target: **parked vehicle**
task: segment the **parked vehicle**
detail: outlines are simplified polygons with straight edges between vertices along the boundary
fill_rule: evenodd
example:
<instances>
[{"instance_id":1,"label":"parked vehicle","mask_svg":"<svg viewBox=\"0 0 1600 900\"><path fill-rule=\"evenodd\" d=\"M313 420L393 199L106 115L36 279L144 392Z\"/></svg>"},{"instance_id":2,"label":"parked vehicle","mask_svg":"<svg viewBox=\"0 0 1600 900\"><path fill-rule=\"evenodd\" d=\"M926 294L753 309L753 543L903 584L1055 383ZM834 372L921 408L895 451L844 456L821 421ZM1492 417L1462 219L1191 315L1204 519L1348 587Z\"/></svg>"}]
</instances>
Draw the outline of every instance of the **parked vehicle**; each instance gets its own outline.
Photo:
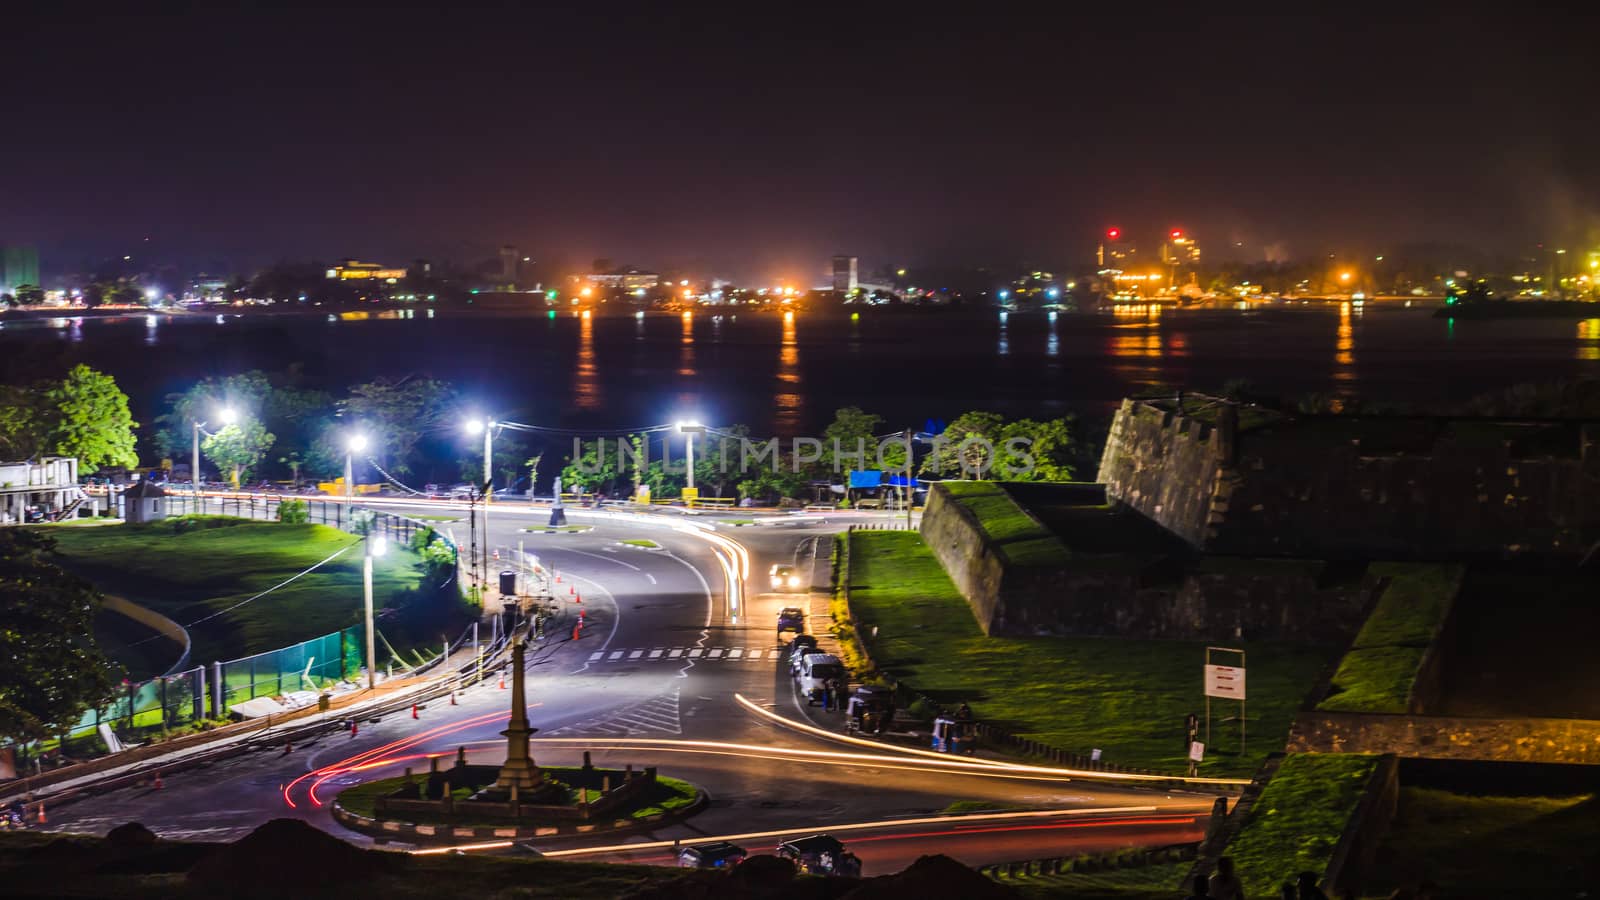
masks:
<instances>
[{"instance_id":1,"label":"parked vehicle","mask_svg":"<svg viewBox=\"0 0 1600 900\"><path fill-rule=\"evenodd\" d=\"M806 656L823 652L816 648L814 638L804 645L799 645L798 637L791 647L791 653L789 659L789 668L791 675L798 676L801 670L801 664Z\"/></svg>"},{"instance_id":2,"label":"parked vehicle","mask_svg":"<svg viewBox=\"0 0 1600 900\"><path fill-rule=\"evenodd\" d=\"M681 848L678 856L677 867L710 869L721 868L730 868L737 865L747 857L745 849L725 840Z\"/></svg>"},{"instance_id":3,"label":"parked vehicle","mask_svg":"<svg viewBox=\"0 0 1600 900\"><path fill-rule=\"evenodd\" d=\"M819 834L781 843L776 847L776 853L779 857L791 860L802 873L851 877L859 877L861 870L860 859L847 851L844 844L830 835Z\"/></svg>"},{"instance_id":4,"label":"parked vehicle","mask_svg":"<svg viewBox=\"0 0 1600 900\"><path fill-rule=\"evenodd\" d=\"M787 631L797 634L803 634L805 629L806 615L805 611L797 607L785 607L778 613L777 628L777 634L781 635Z\"/></svg>"},{"instance_id":5,"label":"parked vehicle","mask_svg":"<svg viewBox=\"0 0 1600 900\"><path fill-rule=\"evenodd\" d=\"M845 676L844 667L837 657L824 653L808 653L802 657L798 676L800 692L810 701L822 698L824 687L834 679L844 680Z\"/></svg>"},{"instance_id":6,"label":"parked vehicle","mask_svg":"<svg viewBox=\"0 0 1600 900\"><path fill-rule=\"evenodd\" d=\"M892 688L879 685L861 685L854 690L848 702L846 722L846 730L870 734L882 734L892 722L895 710L894 696Z\"/></svg>"},{"instance_id":7,"label":"parked vehicle","mask_svg":"<svg viewBox=\"0 0 1600 900\"><path fill-rule=\"evenodd\" d=\"M932 748L939 752L970 755L976 751L976 723L968 719L941 716L935 719L932 734Z\"/></svg>"}]
</instances>

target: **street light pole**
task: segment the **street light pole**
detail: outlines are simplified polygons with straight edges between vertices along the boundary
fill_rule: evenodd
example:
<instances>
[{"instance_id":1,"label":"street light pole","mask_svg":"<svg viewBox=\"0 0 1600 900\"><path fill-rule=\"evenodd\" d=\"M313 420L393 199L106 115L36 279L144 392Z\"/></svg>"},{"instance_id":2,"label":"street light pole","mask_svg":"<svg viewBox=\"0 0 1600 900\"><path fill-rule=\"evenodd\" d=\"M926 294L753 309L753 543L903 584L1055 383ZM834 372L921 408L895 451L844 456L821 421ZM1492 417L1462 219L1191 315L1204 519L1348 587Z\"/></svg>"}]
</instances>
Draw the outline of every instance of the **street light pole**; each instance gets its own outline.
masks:
<instances>
[{"instance_id":1,"label":"street light pole","mask_svg":"<svg viewBox=\"0 0 1600 900\"><path fill-rule=\"evenodd\" d=\"M383 536L374 534L369 526L368 532L364 537L363 582L366 662L369 690L375 689L375 639L373 585L373 557L383 555L386 550L386 541Z\"/></svg>"},{"instance_id":2,"label":"street light pole","mask_svg":"<svg viewBox=\"0 0 1600 900\"><path fill-rule=\"evenodd\" d=\"M193 514L200 515L200 432L202 423L197 420L193 420L193 437L192 482L194 505Z\"/></svg>"}]
</instances>

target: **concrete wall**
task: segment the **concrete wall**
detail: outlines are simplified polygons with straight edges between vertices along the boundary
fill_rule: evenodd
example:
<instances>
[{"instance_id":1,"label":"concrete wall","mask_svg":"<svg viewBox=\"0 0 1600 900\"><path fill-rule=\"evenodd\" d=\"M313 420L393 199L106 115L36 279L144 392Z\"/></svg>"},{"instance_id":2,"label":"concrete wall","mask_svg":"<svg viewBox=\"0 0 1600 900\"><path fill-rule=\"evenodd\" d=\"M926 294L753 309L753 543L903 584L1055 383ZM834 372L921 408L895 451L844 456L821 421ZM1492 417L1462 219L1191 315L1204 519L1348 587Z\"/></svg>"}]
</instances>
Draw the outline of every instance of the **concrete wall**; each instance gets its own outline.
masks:
<instances>
[{"instance_id":1,"label":"concrete wall","mask_svg":"<svg viewBox=\"0 0 1600 900\"><path fill-rule=\"evenodd\" d=\"M1326 558L1445 558L1473 555L1506 558L1532 554L1580 554L1600 539L1600 423L1425 418L1320 416L1287 418L1231 432L1151 403L1126 399L1114 420L1098 474L1112 498L1129 505L1197 547L1218 553Z\"/></svg>"},{"instance_id":2,"label":"concrete wall","mask_svg":"<svg viewBox=\"0 0 1600 900\"><path fill-rule=\"evenodd\" d=\"M1293 752L1388 753L1407 758L1600 765L1600 720L1530 718L1482 718L1354 713L1302 712L1292 726L1287 749Z\"/></svg>"}]
</instances>

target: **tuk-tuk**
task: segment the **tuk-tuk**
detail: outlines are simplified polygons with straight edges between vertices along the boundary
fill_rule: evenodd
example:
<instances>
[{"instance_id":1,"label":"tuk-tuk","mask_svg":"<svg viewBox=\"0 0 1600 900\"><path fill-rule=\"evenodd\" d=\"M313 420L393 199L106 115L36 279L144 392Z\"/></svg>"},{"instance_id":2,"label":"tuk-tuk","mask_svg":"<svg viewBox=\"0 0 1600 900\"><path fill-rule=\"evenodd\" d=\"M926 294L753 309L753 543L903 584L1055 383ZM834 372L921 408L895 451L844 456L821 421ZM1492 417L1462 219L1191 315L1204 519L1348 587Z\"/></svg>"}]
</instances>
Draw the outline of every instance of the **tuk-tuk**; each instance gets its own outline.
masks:
<instances>
[{"instance_id":1,"label":"tuk-tuk","mask_svg":"<svg viewBox=\"0 0 1600 900\"><path fill-rule=\"evenodd\" d=\"M895 710L893 689L879 685L861 685L854 690L848 701L846 723L847 732L858 732L868 734L881 734L886 731L892 722Z\"/></svg>"},{"instance_id":2,"label":"tuk-tuk","mask_svg":"<svg viewBox=\"0 0 1600 900\"><path fill-rule=\"evenodd\" d=\"M934 720L932 735L932 747L935 751L956 754L971 754L975 752L976 742L976 723L970 720L947 716L940 716Z\"/></svg>"},{"instance_id":3,"label":"tuk-tuk","mask_svg":"<svg viewBox=\"0 0 1600 900\"><path fill-rule=\"evenodd\" d=\"M803 873L849 877L859 877L861 869L860 859L845 850L844 844L830 835L818 834L782 843L776 847L776 855L794 862L798 870Z\"/></svg>"}]
</instances>

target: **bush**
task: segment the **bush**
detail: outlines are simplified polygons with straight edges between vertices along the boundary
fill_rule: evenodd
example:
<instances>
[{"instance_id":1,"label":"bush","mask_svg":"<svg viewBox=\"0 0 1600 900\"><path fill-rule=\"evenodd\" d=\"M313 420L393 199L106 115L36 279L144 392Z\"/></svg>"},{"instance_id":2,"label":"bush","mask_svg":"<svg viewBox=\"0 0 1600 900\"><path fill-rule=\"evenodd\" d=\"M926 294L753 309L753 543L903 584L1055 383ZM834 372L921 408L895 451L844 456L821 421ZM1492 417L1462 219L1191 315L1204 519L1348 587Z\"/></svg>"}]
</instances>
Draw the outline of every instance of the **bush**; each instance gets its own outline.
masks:
<instances>
[{"instance_id":1,"label":"bush","mask_svg":"<svg viewBox=\"0 0 1600 900\"><path fill-rule=\"evenodd\" d=\"M308 505L303 499L284 500L279 506L277 512L278 521L285 524L306 524L309 520L309 512Z\"/></svg>"}]
</instances>

